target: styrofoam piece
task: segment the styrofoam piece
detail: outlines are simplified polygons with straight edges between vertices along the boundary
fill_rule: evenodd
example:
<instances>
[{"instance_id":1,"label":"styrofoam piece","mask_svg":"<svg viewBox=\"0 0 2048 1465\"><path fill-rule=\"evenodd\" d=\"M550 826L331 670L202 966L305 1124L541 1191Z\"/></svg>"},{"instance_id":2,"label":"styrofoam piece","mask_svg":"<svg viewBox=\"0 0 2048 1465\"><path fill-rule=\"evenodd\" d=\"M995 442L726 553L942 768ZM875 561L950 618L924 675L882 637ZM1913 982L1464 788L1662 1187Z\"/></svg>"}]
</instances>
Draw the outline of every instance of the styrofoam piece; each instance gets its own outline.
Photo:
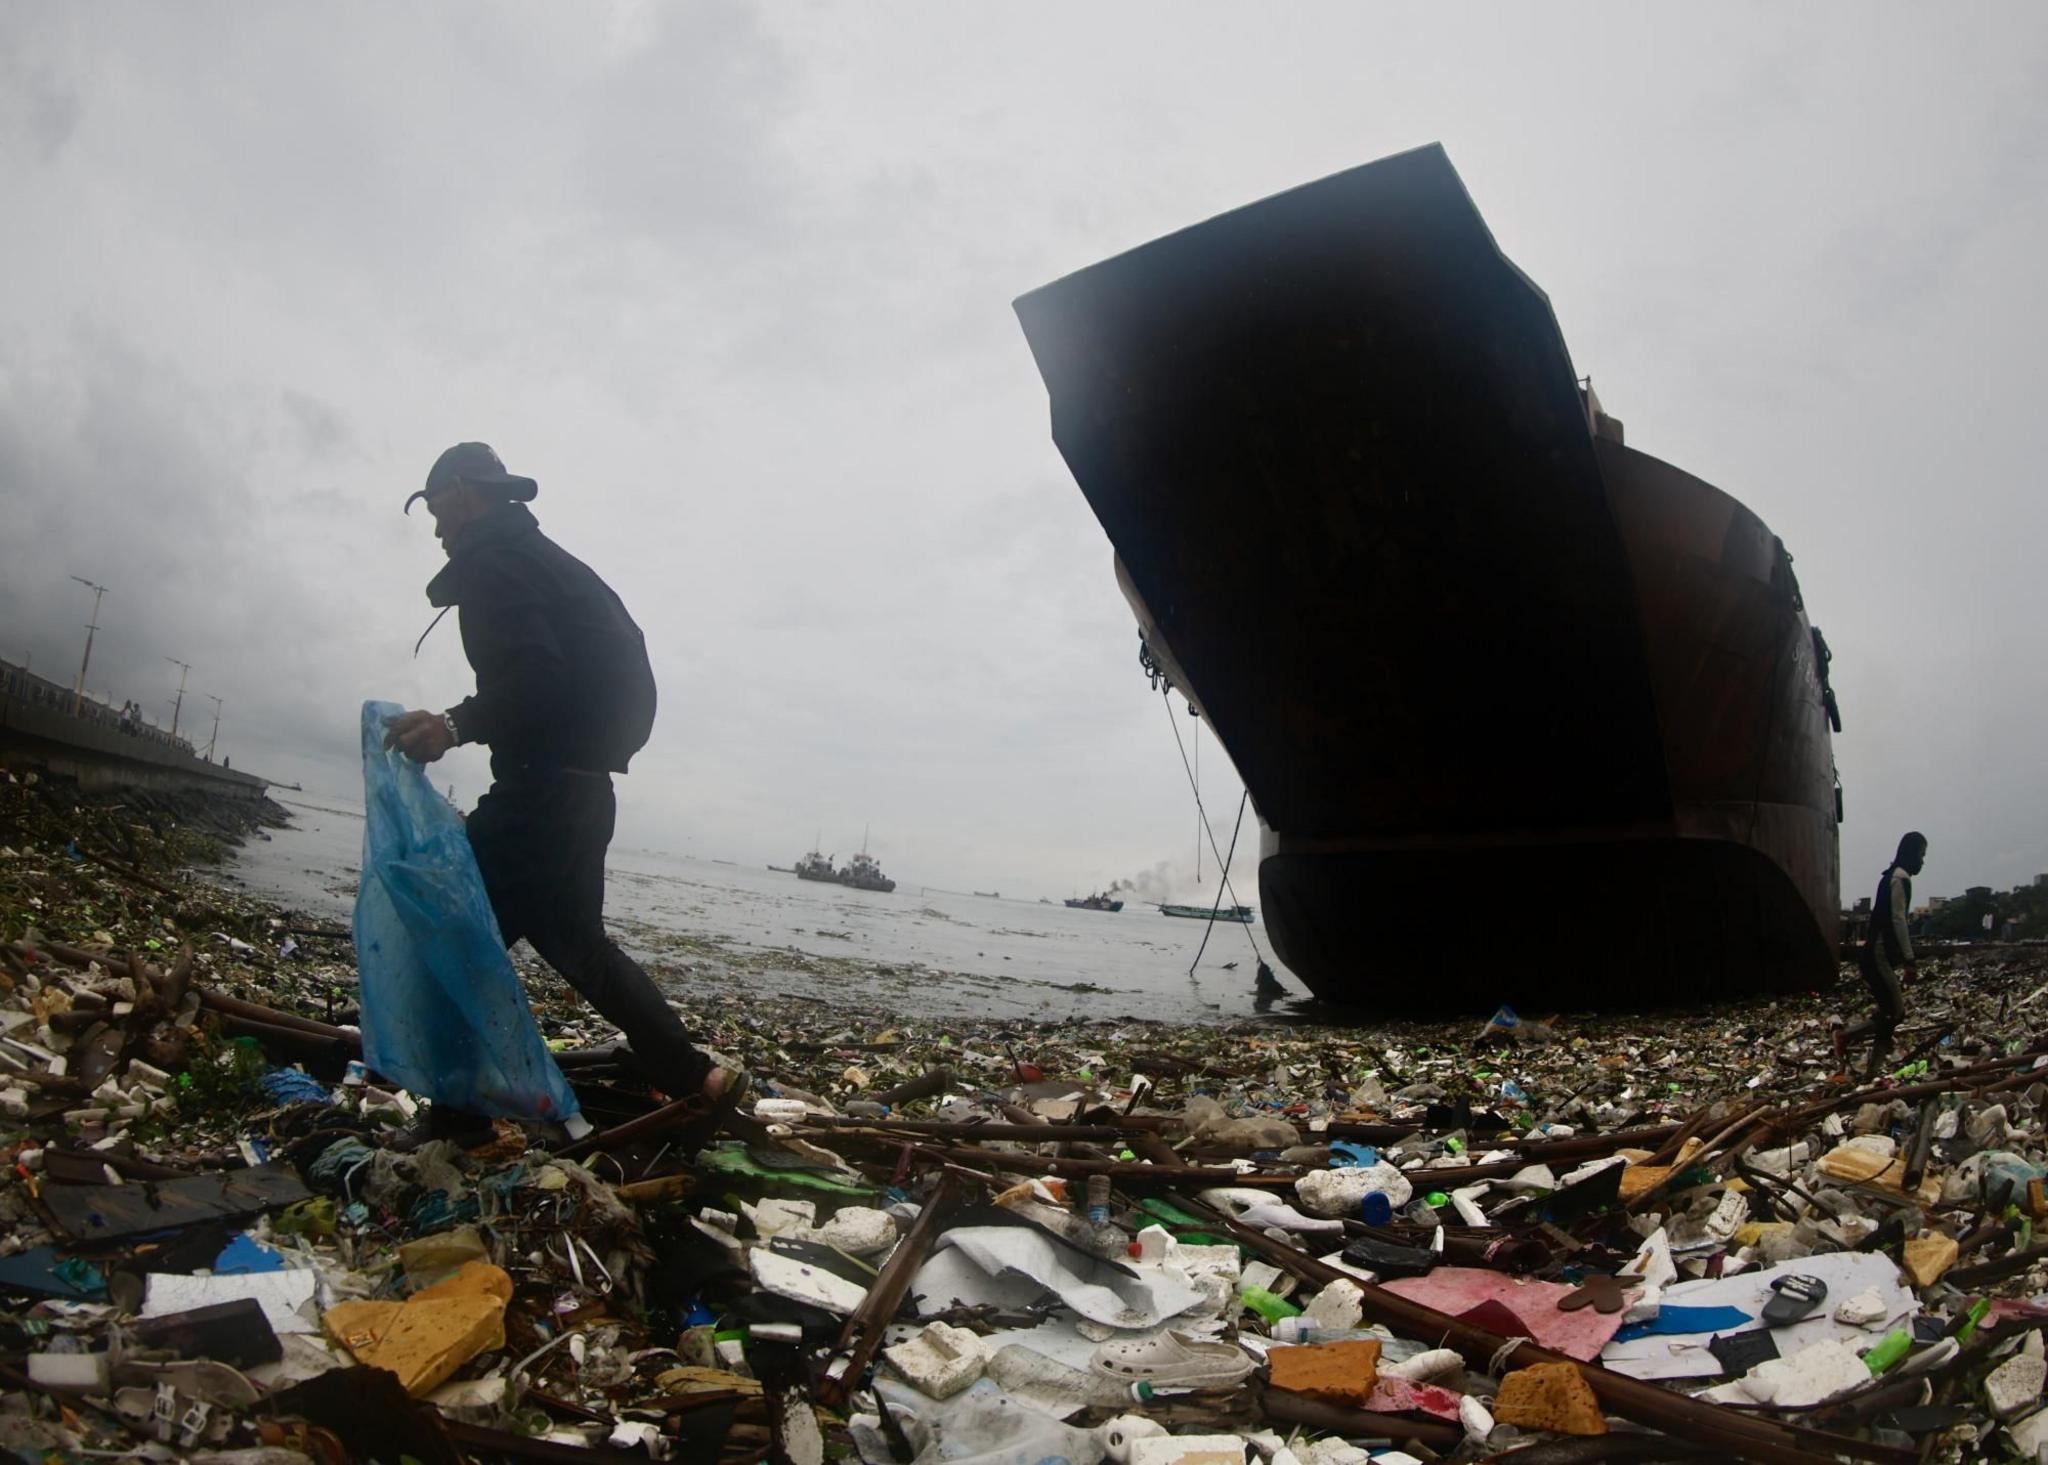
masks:
<instances>
[{"instance_id":1,"label":"styrofoam piece","mask_svg":"<svg viewBox=\"0 0 2048 1465\"><path fill-rule=\"evenodd\" d=\"M1386 1451L1375 1455L1335 1435L1300 1446L1295 1453L1305 1465L1371 1465L1423 1465L1419 1460L1396 1451Z\"/></svg>"},{"instance_id":2,"label":"styrofoam piece","mask_svg":"<svg viewBox=\"0 0 2048 1465\"><path fill-rule=\"evenodd\" d=\"M1138 1260L1150 1264L1166 1261L1174 1248L1174 1238L1164 1227L1155 1223L1145 1226L1138 1231L1135 1240L1139 1249Z\"/></svg>"},{"instance_id":3,"label":"styrofoam piece","mask_svg":"<svg viewBox=\"0 0 2048 1465\"><path fill-rule=\"evenodd\" d=\"M1139 1440L1163 1437L1168 1434L1166 1427L1145 1416L1127 1413L1114 1417L1101 1426L1099 1431L1105 1455L1119 1465L1130 1465L1133 1447Z\"/></svg>"},{"instance_id":4,"label":"styrofoam piece","mask_svg":"<svg viewBox=\"0 0 2048 1465\"><path fill-rule=\"evenodd\" d=\"M851 1315L867 1296L865 1289L816 1266L757 1247L748 1254L750 1271L757 1286L774 1294L809 1303L841 1316Z\"/></svg>"},{"instance_id":5,"label":"styrofoam piece","mask_svg":"<svg viewBox=\"0 0 2048 1465\"><path fill-rule=\"evenodd\" d=\"M1708 1391L1702 1396L1718 1403L1756 1403L1782 1408L1811 1407L1870 1383L1871 1375L1853 1345L1828 1339L1803 1348L1796 1353L1760 1364L1740 1379Z\"/></svg>"},{"instance_id":6,"label":"styrofoam piece","mask_svg":"<svg viewBox=\"0 0 2048 1465\"><path fill-rule=\"evenodd\" d=\"M1714 1211L1705 1221L1706 1234L1716 1242L1727 1242L1749 1218L1748 1198L1741 1191L1731 1190L1724 1194Z\"/></svg>"},{"instance_id":7,"label":"styrofoam piece","mask_svg":"<svg viewBox=\"0 0 2048 1465\"><path fill-rule=\"evenodd\" d=\"M1606 1169L1625 1165L1629 1162L1621 1156L1608 1156L1586 1162L1558 1178L1558 1185L1560 1189L1569 1187Z\"/></svg>"},{"instance_id":8,"label":"styrofoam piece","mask_svg":"<svg viewBox=\"0 0 2048 1465\"><path fill-rule=\"evenodd\" d=\"M204 1277L173 1274L147 1274L141 1317L151 1318L189 1311L197 1308L250 1297L258 1302L274 1333L318 1333L314 1304L317 1277L313 1270L286 1270L248 1274Z\"/></svg>"},{"instance_id":9,"label":"styrofoam piece","mask_svg":"<svg viewBox=\"0 0 2048 1465\"><path fill-rule=\"evenodd\" d=\"M1660 1225L1641 1244L1637 1252L1621 1270L1621 1275L1642 1276L1644 1284L1630 1294L1624 1316L1624 1322L1642 1322L1657 1318L1661 1308L1664 1288L1676 1280L1678 1274L1666 1229Z\"/></svg>"},{"instance_id":10,"label":"styrofoam piece","mask_svg":"<svg viewBox=\"0 0 2048 1465\"><path fill-rule=\"evenodd\" d=\"M32 1382L49 1389L104 1392L110 1385L109 1356L103 1353L32 1353L28 1359L28 1374Z\"/></svg>"},{"instance_id":11,"label":"styrofoam piece","mask_svg":"<svg viewBox=\"0 0 2048 1465\"><path fill-rule=\"evenodd\" d=\"M788 1234L858 1256L864 1256L891 1247L897 1238L896 1222L883 1211L865 1207L849 1206L841 1209L822 1225L806 1230L796 1230Z\"/></svg>"},{"instance_id":12,"label":"styrofoam piece","mask_svg":"<svg viewBox=\"0 0 2048 1465\"><path fill-rule=\"evenodd\" d=\"M1502 1188L1513 1191L1552 1191L1558 1188L1558 1181L1553 1171L1546 1165L1540 1163L1527 1166L1503 1180L1495 1182Z\"/></svg>"},{"instance_id":13,"label":"styrofoam piece","mask_svg":"<svg viewBox=\"0 0 2048 1465\"><path fill-rule=\"evenodd\" d=\"M1312 1171L1300 1177L1295 1184L1296 1195L1305 1211L1314 1216L1345 1218L1356 1216L1365 1194L1383 1193L1395 1209L1405 1206L1413 1196L1413 1185L1401 1171L1383 1160L1369 1166L1355 1166L1342 1169Z\"/></svg>"},{"instance_id":14,"label":"styrofoam piece","mask_svg":"<svg viewBox=\"0 0 2048 1465\"><path fill-rule=\"evenodd\" d=\"M1880 1325L1886 1320L1888 1309L1884 1300L1873 1286L1844 1299L1834 1311L1835 1320L1855 1327L1868 1329Z\"/></svg>"},{"instance_id":15,"label":"styrofoam piece","mask_svg":"<svg viewBox=\"0 0 2048 1465\"><path fill-rule=\"evenodd\" d=\"M982 1376L987 1356L980 1337L971 1330L935 1321L910 1341L884 1348L884 1357L912 1386L935 1399L946 1399L966 1389Z\"/></svg>"},{"instance_id":16,"label":"styrofoam piece","mask_svg":"<svg viewBox=\"0 0 2048 1465\"><path fill-rule=\"evenodd\" d=\"M2005 1360L1985 1377L1985 1391L1993 1413L2001 1419L2008 1419L2039 1401L2042 1394L2044 1382L2048 1382L2048 1364L2041 1359L2021 1354Z\"/></svg>"},{"instance_id":17,"label":"styrofoam piece","mask_svg":"<svg viewBox=\"0 0 2048 1465\"><path fill-rule=\"evenodd\" d=\"M2048 1411L2042 1411L2008 1426L2011 1441L2022 1458L2038 1460L2048 1453Z\"/></svg>"},{"instance_id":18,"label":"styrofoam piece","mask_svg":"<svg viewBox=\"0 0 2048 1465\"><path fill-rule=\"evenodd\" d=\"M1264 1261L1252 1260L1243 1263L1239 1280L1240 1288L1258 1288L1279 1294L1279 1285L1284 1274L1276 1265Z\"/></svg>"},{"instance_id":19,"label":"styrofoam piece","mask_svg":"<svg viewBox=\"0 0 2048 1465\"><path fill-rule=\"evenodd\" d=\"M795 1230L808 1230L816 1225L816 1205L809 1200L787 1200L770 1196L756 1204L742 1203L742 1210L760 1235L767 1237Z\"/></svg>"},{"instance_id":20,"label":"styrofoam piece","mask_svg":"<svg viewBox=\"0 0 2048 1465\"><path fill-rule=\"evenodd\" d=\"M1338 1279L1325 1285L1308 1304L1303 1313L1302 1318L1313 1327L1331 1332L1347 1331L1358 1327L1362 1319L1362 1290L1359 1285L1347 1279Z\"/></svg>"},{"instance_id":21,"label":"styrofoam piece","mask_svg":"<svg viewBox=\"0 0 2048 1465\"><path fill-rule=\"evenodd\" d=\"M1128 1454L1129 1465L1243 1465L1247 1441L1240 1435L1163 1435L1136 1439L1131 1442Z\"/></svg>"},{"instance_id":22,"label":"styrofoam piece","mask_svg":"<svg viewBox=\"0 0 2048 1465\"><path fill-rule=\"evenodd\" d=\"M1493 1416L1478 1399L1468 1394L1459 1400L1459 1419L1469 1439L1478 1444L1484 1444L1496 1425Z\"/></svg>"},{"instance_id":23,"label":"styrofoam piece","mask_svg":"<svg viewBox=\"0 0 2048 1465\"><path fill-rule=\"evenodd\" d=\"M1223 1277L1235 1287L1242 1279L1243 1255L1235 1245L1194 1245L1176 1243L1170 1260L1191 1276L1214 1275Z\"/></svg>"}]
</instances>

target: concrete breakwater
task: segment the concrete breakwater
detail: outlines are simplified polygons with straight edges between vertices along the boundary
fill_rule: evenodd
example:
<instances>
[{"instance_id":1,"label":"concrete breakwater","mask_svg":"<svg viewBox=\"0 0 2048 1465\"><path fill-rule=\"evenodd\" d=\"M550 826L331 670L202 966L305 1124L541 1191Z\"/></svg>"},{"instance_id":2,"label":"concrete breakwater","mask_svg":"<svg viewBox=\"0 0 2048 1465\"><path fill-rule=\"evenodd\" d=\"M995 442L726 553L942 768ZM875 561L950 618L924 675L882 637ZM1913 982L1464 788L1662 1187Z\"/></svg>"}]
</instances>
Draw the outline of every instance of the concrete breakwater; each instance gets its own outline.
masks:
<instances>
[{"instance_id":1,"label":"concrete breakwater","mask_svg":"<svg viewBox=\"0 0 2048 1465\"><path fill-rule=\"evenodd\" d=\"M72 691L11 664L0 662L0 767L36 769L75 780L82 788L98 791L134 787L165 793L199 793L207 797L261 803L269 783L260 777L217 765L198 756L189 744L146 726L123 728L118 713L88 698L74 706Z\"/></svg>"}]
</instances>

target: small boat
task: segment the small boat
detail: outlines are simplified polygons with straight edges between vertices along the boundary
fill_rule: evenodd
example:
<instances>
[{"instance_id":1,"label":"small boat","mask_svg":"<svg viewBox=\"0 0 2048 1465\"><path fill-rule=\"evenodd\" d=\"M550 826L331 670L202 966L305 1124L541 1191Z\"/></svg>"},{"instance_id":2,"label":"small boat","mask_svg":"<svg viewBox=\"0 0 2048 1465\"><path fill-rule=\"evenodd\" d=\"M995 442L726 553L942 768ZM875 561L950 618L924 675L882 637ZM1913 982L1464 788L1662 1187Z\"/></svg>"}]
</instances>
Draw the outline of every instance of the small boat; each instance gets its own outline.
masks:
<instances>
[{"instance_id":1,"label":"small boat","mask_svg":"<svg viewBox=\"0 0 2048 1465\"><path fill-rule=\"evenodd\" d=\"M1177 904L1161 904L1157 907L1163 915L1182 918L1209 920L1212 914L1212 908ZM1249 924L1253 921L1253 907L1241 905L1216 908L1213 912L1214 919Z\"/></svg>"},{"instance_id":2,"label":"small boat","mask_svg":"<svg viewBox=\"0 0 2048 1465\"><path fill-rule=\"evenodd\" d=\"M864 850L852 857L848 865L837 874L839 882L848 887L885 893L894 892L897 882L883 874L878 862Z\"/></svg>"},{"instance_id":3,"label":"small boat","mask_svg":"<svg viewBox=\"0 0 2048 1465\"><path fill-rule=\"evenodd\" d=\"M1000 899L1000 893L995 891L983 892L975 890L974 894L979 897L994 899Z\"/></svg>"},{"instance_id":4,"label":"small boat","mask_svg":"<svg viewBox=\"0 0 2048 1465\"><path fill-rule=\"evenodd\" d=\"M814 850L805 854L794 869L794 873L801 879L830 882L837 882L841 876L834 866L831 858Z\"/></svg>"},{"instance_id":5,"label":"small boat","mask_svg":"<svg viewBox=\"0 0 2048 1465\"><path fill-rule=\"evenodd\" d=\"M781 867L770 864L766 868L772 872L781 873L795 873L795 867Z\"/></svg>"},{"instance_id":6,"label":"small boat","mask_svg":"<svg viewBox=\"0 0 2048 1465\"><path fill-rule=\"evenodd\" d=\"M1123 908L1123 901L1113 898L1107 894L1098 892L1086 898L1067 898L1063 904L1070 908L1117 912Z\"/></svg>"}]
</instances>

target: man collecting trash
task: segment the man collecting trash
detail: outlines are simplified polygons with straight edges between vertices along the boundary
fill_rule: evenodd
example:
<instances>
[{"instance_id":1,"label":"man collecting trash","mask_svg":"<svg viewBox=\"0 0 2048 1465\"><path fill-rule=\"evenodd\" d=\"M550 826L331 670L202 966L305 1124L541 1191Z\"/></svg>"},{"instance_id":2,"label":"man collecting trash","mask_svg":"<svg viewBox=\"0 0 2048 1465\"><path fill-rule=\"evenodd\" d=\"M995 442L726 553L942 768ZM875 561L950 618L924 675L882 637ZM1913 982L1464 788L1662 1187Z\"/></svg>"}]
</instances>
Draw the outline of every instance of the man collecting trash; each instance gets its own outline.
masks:
<instances>
[{"instance_id":1,"label":"man collecting trash","mask_svg":"<svg viewBox=\"0 0 2048 1465\"><path fill-rule=\"evenodd\" d=\"M467 835L506 946L522 938L625 1035L643 1078L674 1098L700 1097L707 1115L735 1104L746 1086L745 1074L716 1066L696 1047L645 971L608 937L602 923L606 851L613 835L616 809L611 773L623 773L651 732L657 696L644 640L619 597L597 574L543 535L527 504L538 494L535 480L508 473L493 448L471 441L446 449L405 507L423 498L449 561L426 587L432 606L455 609L477 691L445 711L410 710L389 722L384 744L427 764L463 742L489 746L493 783L467 821ZM453 1138L488 1124L465 1116L439 1116L438 1127Z\"/></svg>"}]
</instances>

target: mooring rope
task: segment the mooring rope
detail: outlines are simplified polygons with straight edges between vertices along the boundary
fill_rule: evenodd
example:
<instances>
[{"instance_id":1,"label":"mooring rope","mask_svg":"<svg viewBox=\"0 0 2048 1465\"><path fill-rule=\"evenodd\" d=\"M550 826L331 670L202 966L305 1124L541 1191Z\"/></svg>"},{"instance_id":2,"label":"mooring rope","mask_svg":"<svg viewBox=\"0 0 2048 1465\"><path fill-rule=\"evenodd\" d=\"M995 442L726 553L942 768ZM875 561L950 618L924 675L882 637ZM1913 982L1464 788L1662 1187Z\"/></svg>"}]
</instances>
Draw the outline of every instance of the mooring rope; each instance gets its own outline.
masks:
<instances>
[{"instance_id":1,"label":"mooring rope","mask_svg":"<svg viewBox=\"0 0 2048 1465\"><path fill-rule=\"evenodd\" d=\"M1230 881L1231 860L1218 851L1184 741L1179 731L1179 720L1173 716L1169 688L1162 686L1162 698L1197 808L1204 834L1211 850L1219 860L1222 872L1219 893L1211 913L1196 960L1197 966L1220 910L1223 896L1227 893L1233 906L1240 904ZM1248 797L1248 788L1242 796L1231 843L1231 853L1233 857ZM1248 923L1241 923L1257 961L1263 963L1264 959ZM1190 976L1195 971L1191 965Z\"/></svg>"}]
</instances>

